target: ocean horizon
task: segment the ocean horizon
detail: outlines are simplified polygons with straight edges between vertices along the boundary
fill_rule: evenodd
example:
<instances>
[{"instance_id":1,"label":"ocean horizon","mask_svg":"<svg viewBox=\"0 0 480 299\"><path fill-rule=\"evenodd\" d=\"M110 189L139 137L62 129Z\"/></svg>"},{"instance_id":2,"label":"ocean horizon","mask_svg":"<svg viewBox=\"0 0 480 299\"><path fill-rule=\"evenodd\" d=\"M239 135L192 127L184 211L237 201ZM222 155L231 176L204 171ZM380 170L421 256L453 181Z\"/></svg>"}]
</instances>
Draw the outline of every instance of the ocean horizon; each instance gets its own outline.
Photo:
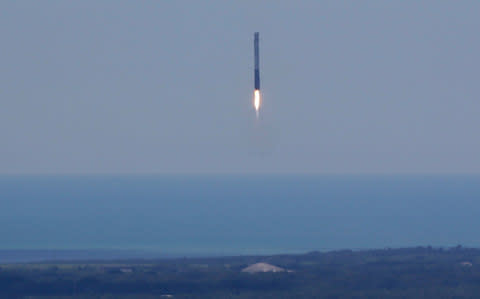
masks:
<instances>
[{"instance_id":1,"label":"ocean horizon","mask_svg":"<svg viewBox=\"0 0 480 299\"><path fill-rule=\"evenodd\" d=\"M476 229L480 224L480 175L66 175L1 175L0 180L0 250L101 250L140 251L162 256L178 256L298 253L319 250L390 248L420 246L451 247L459 244L470 247L480 247Z\"/></svg>"}]
</instances>

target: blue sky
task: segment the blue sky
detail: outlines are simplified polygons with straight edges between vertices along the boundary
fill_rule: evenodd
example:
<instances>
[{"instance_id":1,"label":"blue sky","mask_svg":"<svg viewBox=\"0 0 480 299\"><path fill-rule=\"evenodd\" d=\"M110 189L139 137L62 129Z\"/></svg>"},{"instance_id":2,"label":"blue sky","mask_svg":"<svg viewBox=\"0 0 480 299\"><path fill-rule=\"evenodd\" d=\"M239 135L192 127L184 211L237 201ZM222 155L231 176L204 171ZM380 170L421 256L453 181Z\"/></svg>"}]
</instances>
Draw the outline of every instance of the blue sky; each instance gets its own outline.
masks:
<instances>
[{"instance_id":1,"label":"blue sky","mask_svg":"<svg viewBox=\"0 0 480 299\"><path fill-rule=\"evenodd\" d=\"M2 41L0 56L0 173L286 173L478 173L480 169L479 111L480 45L480 3L475 1L361 1L110 1L1 1L0 6L0 34ZM264 104L257 122L252 105L253 81L253 34L260 31L261 76Z\"/></svg>"}]
</instances>

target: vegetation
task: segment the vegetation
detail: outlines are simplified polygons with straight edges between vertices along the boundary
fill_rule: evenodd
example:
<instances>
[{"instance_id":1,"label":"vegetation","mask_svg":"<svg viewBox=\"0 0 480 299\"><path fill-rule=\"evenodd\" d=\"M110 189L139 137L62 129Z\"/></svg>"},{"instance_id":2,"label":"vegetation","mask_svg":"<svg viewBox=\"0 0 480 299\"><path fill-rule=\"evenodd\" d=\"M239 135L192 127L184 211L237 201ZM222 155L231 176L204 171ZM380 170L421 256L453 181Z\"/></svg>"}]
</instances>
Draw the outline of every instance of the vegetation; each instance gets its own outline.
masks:
<instances>
[{"instance_id":1,"label":"vegetation","mask_svg":"<svg viewBox=\"0 0 480 299\"><path fill-rule=\"evenodd\" d=\"M0 266L0 298L87 298L213 298L477 298L480 293L480 249L459 248L439 249L427 247L358 251L343 250L324 253L316 252L300 255L250 256L153 260L136 260L108 262L93 261L85 262L18 264L8 264ZM291 270L290 272L249 274L240 272L244 267L257 262L265 262Z\"/></svg>"}]
</instances>

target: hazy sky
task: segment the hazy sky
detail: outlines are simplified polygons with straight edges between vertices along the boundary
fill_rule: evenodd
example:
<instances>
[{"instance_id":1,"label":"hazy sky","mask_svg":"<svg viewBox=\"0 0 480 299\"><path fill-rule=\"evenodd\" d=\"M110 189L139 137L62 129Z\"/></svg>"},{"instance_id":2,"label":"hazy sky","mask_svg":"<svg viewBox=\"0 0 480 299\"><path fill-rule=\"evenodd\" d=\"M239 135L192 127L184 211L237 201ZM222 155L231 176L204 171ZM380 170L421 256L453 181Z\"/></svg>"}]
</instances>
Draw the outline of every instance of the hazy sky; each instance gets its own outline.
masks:
<instances>
[{"instance_id":1,"label":"hazy sky","mask_svg":"<svg viewBox=\"0 0 480 299\"><path fill-rule=\"evenodd\" d=\"M189 1L1 1L0 9L0 173L375 173L421 173L480 172L480 100L480 2L476 1ZM252 103L253 81L253 31L260 31L261 76L264 101L260 121L256 121Z\"/></svg>"}]
</instances>

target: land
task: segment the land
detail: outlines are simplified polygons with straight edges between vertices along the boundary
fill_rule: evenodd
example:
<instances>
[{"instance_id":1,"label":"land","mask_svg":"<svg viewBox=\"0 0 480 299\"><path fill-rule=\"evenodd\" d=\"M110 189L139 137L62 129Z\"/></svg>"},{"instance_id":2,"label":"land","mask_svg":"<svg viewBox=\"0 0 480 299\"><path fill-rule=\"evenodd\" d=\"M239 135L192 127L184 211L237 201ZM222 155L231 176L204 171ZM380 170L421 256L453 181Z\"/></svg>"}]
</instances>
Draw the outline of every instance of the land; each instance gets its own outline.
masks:
<instances>
[{"instance_id":1,"label":"land","mask_svg":"<svg viewBox=\"0 0 480 299\"><path fill-rule=\"evenodd\" d=\"M0 298L79 298L212 298L477 298L480 293L480 249L457 247L450 248L417 247L413 248L349 251L313 252L295 255L251 256L196 258L138 259L99 261L101 260L0 264ZM254 263L267 263L286 271L258 273L249 273L241 271ZM262 264L261 269L271 269Z\"/></svg>"}]
</instances>

